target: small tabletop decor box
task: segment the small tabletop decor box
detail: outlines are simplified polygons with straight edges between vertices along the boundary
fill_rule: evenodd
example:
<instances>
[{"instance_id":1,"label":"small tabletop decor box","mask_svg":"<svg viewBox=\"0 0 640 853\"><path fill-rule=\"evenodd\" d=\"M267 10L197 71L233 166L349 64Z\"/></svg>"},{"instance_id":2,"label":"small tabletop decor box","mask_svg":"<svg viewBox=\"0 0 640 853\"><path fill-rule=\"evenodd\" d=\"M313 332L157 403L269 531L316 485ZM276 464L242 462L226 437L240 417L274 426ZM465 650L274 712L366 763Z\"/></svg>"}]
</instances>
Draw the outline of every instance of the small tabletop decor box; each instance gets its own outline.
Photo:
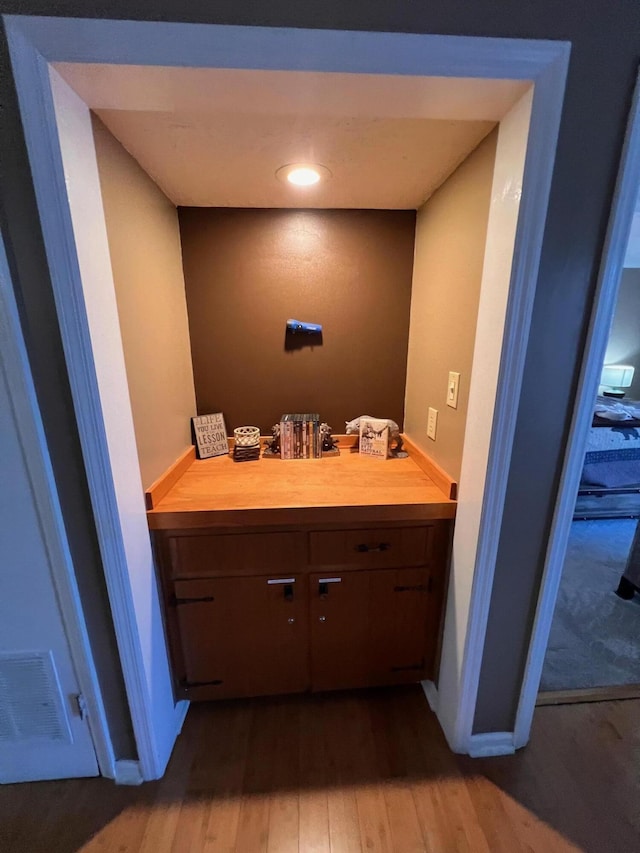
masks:
<instances>
[{"instance_id":1,"label":"small tabletop decor box","mask_svg":"<svg viewBox=\"0 0 640 853\"><path fill-rule=\"evenodd\" d=\"M224 418L222 413L213 413L192 418L192 426L196 444L198 458L200 459L229 454L229 446Z\"/></svg>"},{"instance_id":2,"label":"small tabletop decor box","mask_svg":"<svg viewBox=\"0 0 640 853\"><path fill-rule=\"evenodd\" d=\"M383 459L387 459L389 448L389 423L387 419L368 418L362 417L360 420L359 443L359 453L363 455Z\"/></svg>"}]
</instances>

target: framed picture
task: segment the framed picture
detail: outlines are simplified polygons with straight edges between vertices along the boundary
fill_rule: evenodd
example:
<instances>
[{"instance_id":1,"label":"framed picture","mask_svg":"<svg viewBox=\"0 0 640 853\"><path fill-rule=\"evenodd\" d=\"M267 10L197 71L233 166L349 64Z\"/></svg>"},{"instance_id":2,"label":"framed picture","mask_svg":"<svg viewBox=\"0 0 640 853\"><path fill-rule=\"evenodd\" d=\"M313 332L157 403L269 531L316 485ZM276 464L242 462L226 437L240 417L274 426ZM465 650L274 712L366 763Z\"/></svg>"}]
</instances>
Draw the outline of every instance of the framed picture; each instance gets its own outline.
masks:
<instances>
[{"instance_id":1,"label":"framed picture","mask_svg":"<svg viewBox=\"0 0 640 853\"><path fill-rule=\"evenodd\" d=\"M229 454L229 448L226 428L223 413L213 413L192 418L192 427L195 440L198 458L202 459Z\"/></svg>"}]
</instances>

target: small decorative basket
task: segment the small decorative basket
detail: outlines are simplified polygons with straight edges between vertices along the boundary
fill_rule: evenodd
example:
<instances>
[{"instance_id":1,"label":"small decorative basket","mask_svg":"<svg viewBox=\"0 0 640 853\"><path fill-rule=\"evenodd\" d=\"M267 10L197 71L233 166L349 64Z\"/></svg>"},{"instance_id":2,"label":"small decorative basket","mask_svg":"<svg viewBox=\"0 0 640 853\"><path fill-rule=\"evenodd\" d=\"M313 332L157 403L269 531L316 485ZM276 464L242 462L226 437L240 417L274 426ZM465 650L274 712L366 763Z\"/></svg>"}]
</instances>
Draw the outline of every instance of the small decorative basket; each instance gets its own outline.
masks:
<instances>
[{"instance_id":1,"label":"small decorative basket","mask_svg":"<svg viewBox=\"0 0 640 853\"><path fill-rule=\"evenodd\" d=\"M234 430L235 445L238 447L255 447L260 445L260 431L258 427L250 426L242 426Z\"/></svg>"}]
</instances>

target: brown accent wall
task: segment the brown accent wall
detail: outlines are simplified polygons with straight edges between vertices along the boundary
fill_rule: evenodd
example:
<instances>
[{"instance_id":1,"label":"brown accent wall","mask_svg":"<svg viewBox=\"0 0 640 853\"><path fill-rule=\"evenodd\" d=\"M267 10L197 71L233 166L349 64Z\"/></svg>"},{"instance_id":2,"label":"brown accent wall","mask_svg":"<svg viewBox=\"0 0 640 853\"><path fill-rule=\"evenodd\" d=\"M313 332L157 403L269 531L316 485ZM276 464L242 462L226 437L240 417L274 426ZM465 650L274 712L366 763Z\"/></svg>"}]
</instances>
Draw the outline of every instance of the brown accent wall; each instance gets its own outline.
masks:
<instances>
[{"instance_id":1,"label":"brown accent wall","mask_svg":"<svg viewBox=\"0 0 640 853\"><path fill-rule=\"evenodd\" d=\"M470 381L498 132L496 128L471 154L420 209L417 218L405 410L405 432L453 478L459 481L467 415ZM446 391L450 369L461 373L457 409L446 406ZM438 409L438 425L435 441L427 437L427 411L430 406Z\"/></svg>"},{"instance_id":2,"label":"brown accent wall","mask_svg":"<svg viewBox=\"0 0 640 853\"><path fill-rule=\"evenodd\" d=\"M393 418L401 424L403 416L415 223L415 211L341 210L318 211L199 208L179 208L179 215L198 413L224 412L228 430L243 424L256 424L266 433L285 411L316 411L340 434L347 420L362 414ZM288 318L323 324L322 345L286 348L285 327ZM292 343L305 340L297 336Z\"/></svg>"},{"instance_id":3,"label":"brown accent wall","mask_svg":"<svg viewBox=\"0 0 640 853\"><path fill-rule=\"evenodd\" d=\"M191 443L190 418L195 415L195 396L191 362L178 220L175 207L96 115L91 116L104 210L136 441L143 487L148 488Z\"/></svg>"}]
</instances>

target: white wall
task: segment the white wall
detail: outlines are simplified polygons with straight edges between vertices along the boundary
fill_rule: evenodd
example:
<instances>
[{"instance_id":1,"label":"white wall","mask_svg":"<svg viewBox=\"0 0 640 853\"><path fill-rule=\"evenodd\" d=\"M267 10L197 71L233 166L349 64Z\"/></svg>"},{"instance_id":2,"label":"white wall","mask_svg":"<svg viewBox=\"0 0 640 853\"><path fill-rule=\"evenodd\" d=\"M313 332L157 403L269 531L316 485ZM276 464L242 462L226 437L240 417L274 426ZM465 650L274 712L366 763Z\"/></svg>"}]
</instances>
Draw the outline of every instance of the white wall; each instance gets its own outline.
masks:
<instances>
[{"instance_id":1,"label":"white wall","mask_svg":"<svg viewBox=\"0 0 640 853\"><path fill-rule=\"evenodd\" d=\"M107 576L107 584L125 583L130 586L137 636L131 638L128 620L116 626L121 655L139 655L145 682L132 681L138 669L125 660L124 672L129 700L132 704L134 728L139 747L143 733L148 739L145 749L154 759L145 771L161 776L175 741L181 708L174 706L169 666L145 509L119 322L89 108L52 68L50 75L67 191L84 294L84 300L111 464L113 483L117 499L119 523L128 576ZM145 726L151 719L151 730Z\"/></svg>"}]
</instances>

